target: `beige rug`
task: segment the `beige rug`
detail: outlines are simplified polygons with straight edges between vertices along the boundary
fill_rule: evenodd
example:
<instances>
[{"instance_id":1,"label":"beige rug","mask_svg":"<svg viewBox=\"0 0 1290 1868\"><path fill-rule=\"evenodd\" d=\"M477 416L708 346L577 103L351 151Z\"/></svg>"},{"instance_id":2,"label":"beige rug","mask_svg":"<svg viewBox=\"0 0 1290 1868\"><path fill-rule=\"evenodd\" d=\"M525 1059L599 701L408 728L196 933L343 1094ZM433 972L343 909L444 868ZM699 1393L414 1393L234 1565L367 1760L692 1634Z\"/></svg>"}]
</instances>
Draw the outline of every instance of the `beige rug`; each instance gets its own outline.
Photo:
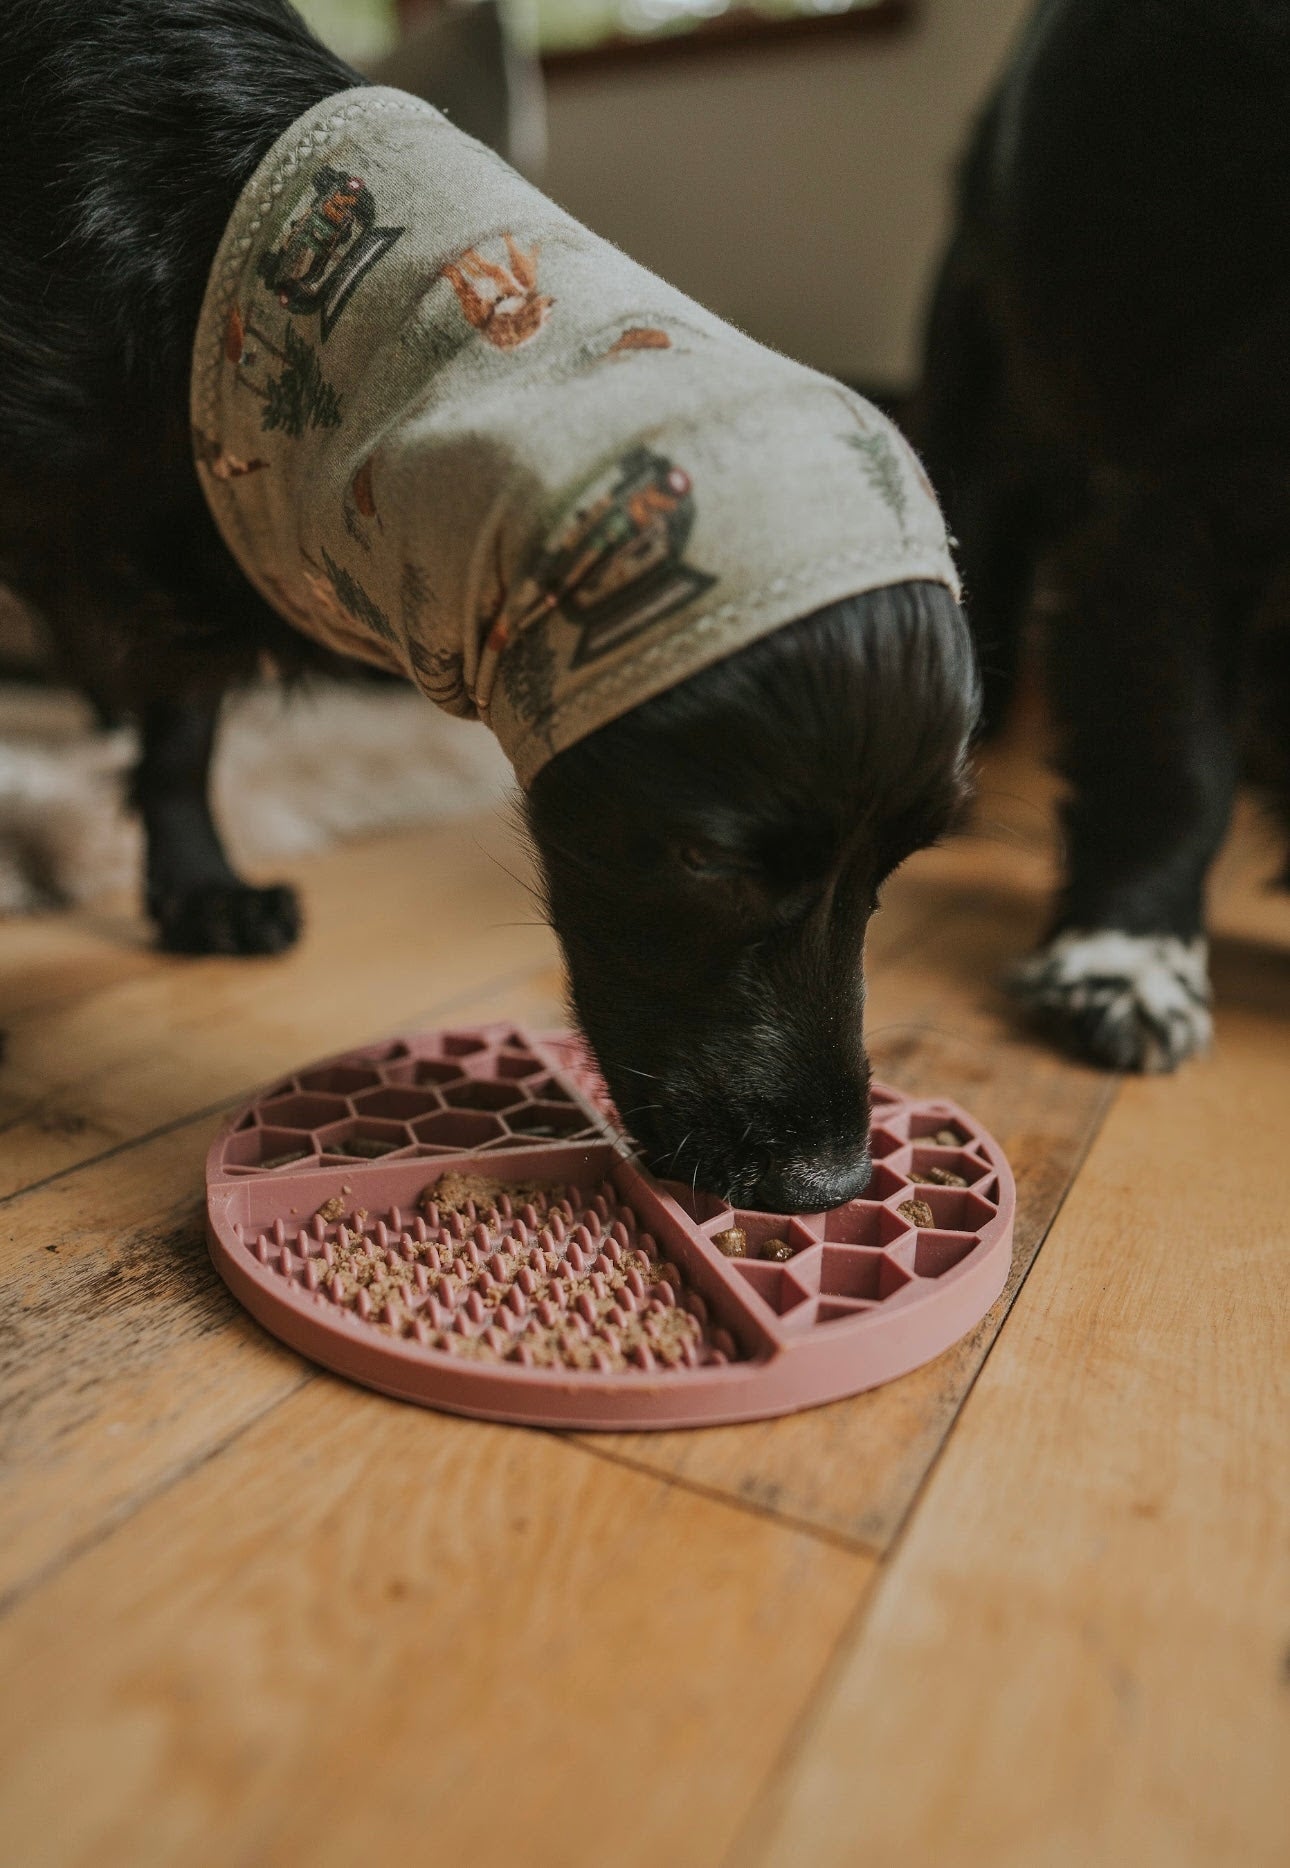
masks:
<instances>
[{"instance_id":1,"label":"beige rug","mask_svg":"<svg viewBox=\"0 0 1290 1868\"><path fill-rule=\"evenodd\" d=\"M254 879L269 879L273 862L322 849L338 840L441 821L485 808L505 809L513 790L510 768L485 728L453 720L412 691L323 684L289 696L276 688L256 689L227 704L212 783L216 814L233 861ZM123 806L128 771L138 751L133 732L97 733L84 703L70 693L0 683L0 914L88 901L112 889L138 886L141 860L140 828Z\"/></svg>"}]
</instances>

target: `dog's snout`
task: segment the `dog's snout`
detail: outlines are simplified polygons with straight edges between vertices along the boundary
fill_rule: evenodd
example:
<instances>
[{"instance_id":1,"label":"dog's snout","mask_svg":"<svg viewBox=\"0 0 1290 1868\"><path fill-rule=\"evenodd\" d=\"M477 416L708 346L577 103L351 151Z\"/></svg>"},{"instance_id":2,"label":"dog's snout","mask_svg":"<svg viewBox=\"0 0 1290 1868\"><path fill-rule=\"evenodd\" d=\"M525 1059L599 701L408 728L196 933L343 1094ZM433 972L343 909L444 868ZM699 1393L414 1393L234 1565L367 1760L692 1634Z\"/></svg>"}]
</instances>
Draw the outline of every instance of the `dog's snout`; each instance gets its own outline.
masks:
<instances>
[{"instance_id":1,"label":"dog's snout","mask_svg":"<svg viewBox=\"0 0 1290 1868\"><path fill-rule=\"evenodd\" d=\"M759 1178L754 1193L754 1203L760 1210L786 1212L815 1212L835 1207L860 1196L868 1185L872 1172L872 1162L867 1141L846 1155L788 1159L768 1167Z\"/></svg>"}]
</instances>

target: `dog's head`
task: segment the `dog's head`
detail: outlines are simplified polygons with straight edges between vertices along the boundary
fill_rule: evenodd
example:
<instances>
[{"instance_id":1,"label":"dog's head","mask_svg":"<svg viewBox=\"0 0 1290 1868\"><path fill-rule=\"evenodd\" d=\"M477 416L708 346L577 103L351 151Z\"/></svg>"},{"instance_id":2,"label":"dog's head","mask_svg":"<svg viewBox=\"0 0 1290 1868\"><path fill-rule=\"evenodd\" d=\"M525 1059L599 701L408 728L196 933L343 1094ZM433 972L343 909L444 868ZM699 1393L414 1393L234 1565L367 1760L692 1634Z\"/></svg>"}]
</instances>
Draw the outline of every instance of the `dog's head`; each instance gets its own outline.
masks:
<instances>
[{"instance_id":1,"label":"dog's head","mask_svg":"<svg viewBox=\"0 0 1290 1868\"><path fill-rule=\"evenodd\" d=\"M946 831L964 797L966 747L976 716L977 686L967 629L954 597L940 585L912 582L844 601L786 627L648 703L555 758L539 775L526 802L553 923L566 955L573 1003L623 1117L653 1170L746 1204L777 1211L818 1210L859 1194L869 1179L869 1067L862 1036L864 935L884 881L906 856Z\"/></svg>"}]
</instances>

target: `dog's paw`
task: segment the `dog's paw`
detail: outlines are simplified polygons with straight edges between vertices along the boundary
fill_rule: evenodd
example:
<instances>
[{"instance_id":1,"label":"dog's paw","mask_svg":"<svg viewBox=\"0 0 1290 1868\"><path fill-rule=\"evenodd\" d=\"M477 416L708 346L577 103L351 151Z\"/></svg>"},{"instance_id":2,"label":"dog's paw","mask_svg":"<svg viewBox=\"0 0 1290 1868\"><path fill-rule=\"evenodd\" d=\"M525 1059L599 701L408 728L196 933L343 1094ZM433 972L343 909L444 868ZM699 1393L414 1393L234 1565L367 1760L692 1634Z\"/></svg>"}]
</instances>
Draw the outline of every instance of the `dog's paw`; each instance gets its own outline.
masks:
<instances>
[{"instance_id":1,"label":"dog's paw","mask_svg":"<svg viewBox=\"0 0 1290 1868\"><path fill-rule=\"evenodd\" d=\"M1009 980L1010 990L1026 1007L1059 1030L1075 1049L1091 1060L1115 1069L1165 1073L1208 1045L1212 1032L1206 942L1200 938L1187 943L1173 936L1139 936L1111 930L1091 931L1069 930L1015 969Z\"/></svg>"},{"instance_id":2,"label":"dog's paw","mask_svg":"<svg viewBox=\"0 0 1290 1868\"><path fill-rule=\"evenodd\" d=\"M260 889L234 881L213 883L175 897L152 903L161 946L168 951L187 954L276 954L292 946L300 933L301 917L295 890L281 884Z\"/></svg>"}]
</instances>

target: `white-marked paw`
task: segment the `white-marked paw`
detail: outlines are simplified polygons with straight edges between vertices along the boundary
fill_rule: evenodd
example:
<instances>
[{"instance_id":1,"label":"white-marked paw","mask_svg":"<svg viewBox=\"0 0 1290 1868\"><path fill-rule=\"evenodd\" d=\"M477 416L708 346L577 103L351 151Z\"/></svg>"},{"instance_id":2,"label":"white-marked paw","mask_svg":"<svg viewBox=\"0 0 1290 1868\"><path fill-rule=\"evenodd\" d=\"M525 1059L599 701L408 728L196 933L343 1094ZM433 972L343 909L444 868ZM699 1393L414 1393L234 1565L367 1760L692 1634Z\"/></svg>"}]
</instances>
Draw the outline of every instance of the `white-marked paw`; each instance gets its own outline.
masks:
<instances>
[{"instance_id":1,"label":"white-marked paw","mask_svg":"<svg viewBox=\"0 0 1290 1868\"><path fill-rule=\"evenodd\" d=\"M1143 936L1108 930L1067 930L1015 969L1008 984L1024 1005L1059 1026L1074 1047L1091 1060L1118 1069L1152 1072L1170 1071L1188 1057L1206 1048L1212 1035L1206 941L1200 937L1188 943L1170 935Z\"/></svg>"}]
</instances>

